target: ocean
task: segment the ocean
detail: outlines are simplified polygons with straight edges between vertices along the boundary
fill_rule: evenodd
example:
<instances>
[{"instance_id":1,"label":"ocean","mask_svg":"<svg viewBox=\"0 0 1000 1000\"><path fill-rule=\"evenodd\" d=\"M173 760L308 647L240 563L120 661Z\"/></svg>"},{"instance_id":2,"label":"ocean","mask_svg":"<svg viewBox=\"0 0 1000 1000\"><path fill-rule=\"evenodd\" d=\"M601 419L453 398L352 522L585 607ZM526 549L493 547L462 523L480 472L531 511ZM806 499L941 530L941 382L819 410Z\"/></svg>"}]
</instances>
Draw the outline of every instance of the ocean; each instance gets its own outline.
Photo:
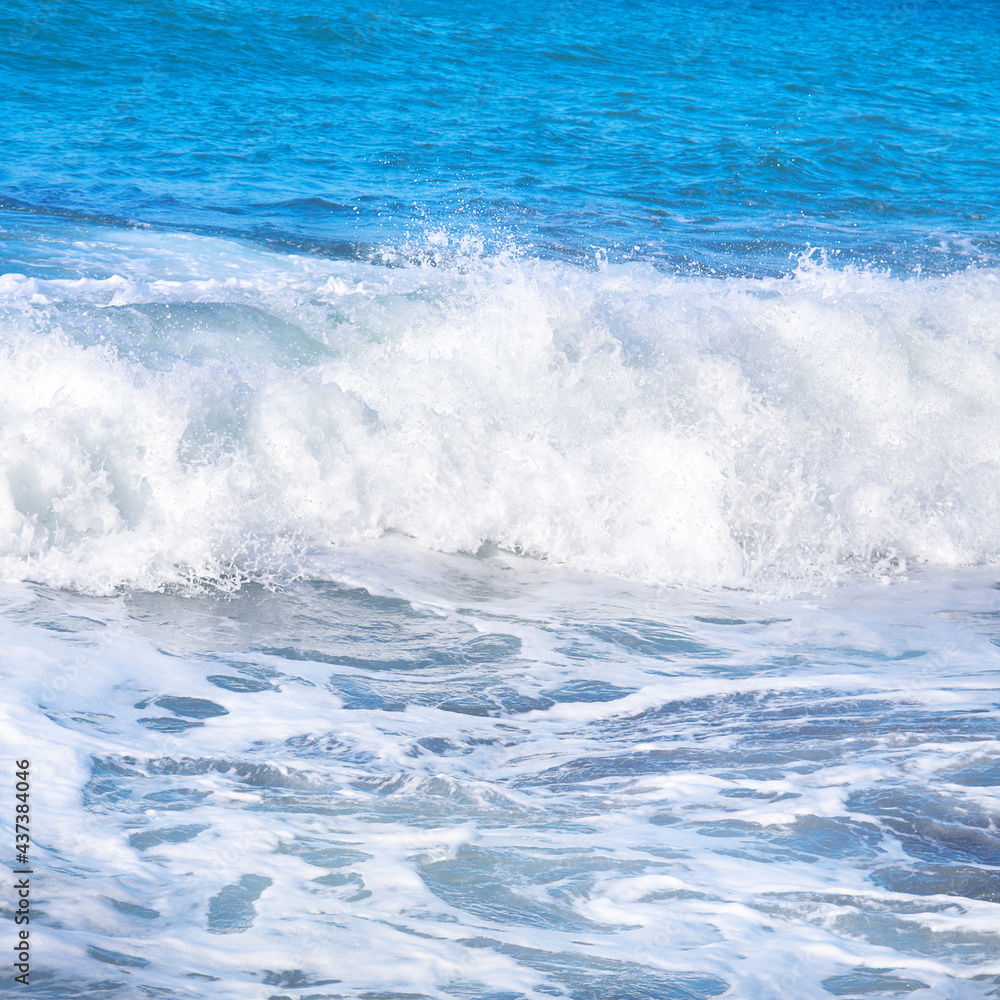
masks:
<instances>
[{"instance_id":1,"label":"ocean","mask_svg":"<svg viewBox=\"0 0 1000 1000\"><path fill-rule=\"evenodd\" d=\"M290 0L11 0L0 12L0 732L3 801L2 996L42 1000L705 1000L1000 997L1000 10L994 0L740 0L465 4L450 0L297 3Z\"/></svg>"}]
</instances>

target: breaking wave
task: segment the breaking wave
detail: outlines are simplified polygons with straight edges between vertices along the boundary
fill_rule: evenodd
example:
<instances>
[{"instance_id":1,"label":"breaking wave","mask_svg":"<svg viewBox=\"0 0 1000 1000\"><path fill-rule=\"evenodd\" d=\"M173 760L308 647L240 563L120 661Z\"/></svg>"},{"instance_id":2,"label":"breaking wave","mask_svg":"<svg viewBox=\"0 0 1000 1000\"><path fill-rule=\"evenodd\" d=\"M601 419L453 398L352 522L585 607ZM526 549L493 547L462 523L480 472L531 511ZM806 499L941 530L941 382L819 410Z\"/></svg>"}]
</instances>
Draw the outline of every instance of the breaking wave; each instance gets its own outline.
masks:
<instances>
[{"instance_id":1,"label":"breaking wave","mask_svg":"<svg viewBox=\"0 0 1000 1000\"><path fill-rule=\"evenodd\" d=\"M501 549L583 570L649 582L753 587L777 579L834 580L851 573L899 574L912 561L950 566L994 562L1000 555L1000 288L997 270L977 269L928 278L831 267L809 256L781 278L680 277L637 264L585 267L499 255L436 254L398 266L277 254L214 238L155 235L144 251L85 249L112 277L0 277L0 569L6 576L105 593L123 585L154 589L194 581L278 580L301 573L310 553L401 532L431 550L473 553Z\"/></svg>"}]
</instances>

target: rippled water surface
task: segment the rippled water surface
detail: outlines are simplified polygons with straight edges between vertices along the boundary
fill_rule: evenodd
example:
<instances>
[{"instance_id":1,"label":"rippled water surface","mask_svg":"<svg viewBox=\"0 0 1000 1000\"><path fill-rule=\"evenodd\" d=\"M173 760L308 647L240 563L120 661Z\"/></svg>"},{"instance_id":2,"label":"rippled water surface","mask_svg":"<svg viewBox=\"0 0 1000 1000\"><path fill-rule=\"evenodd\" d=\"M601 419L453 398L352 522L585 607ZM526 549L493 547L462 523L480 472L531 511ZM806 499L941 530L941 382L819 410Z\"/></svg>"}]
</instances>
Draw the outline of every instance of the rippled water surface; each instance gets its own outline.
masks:
<instances>
[{"instance_id":1,"label":"rippled water surface","mask_svg":"<svg viewBox=\"0 0 1000 1000\"><path fill-rule=\"evenodd\" d=\"M695 7L677 3L514 2L495 9L443 0L331 4L178 2L147 7L111 0L35 4L16 0L0 13L0 36L5 40L0 195L10 203L255 234L283 243L348 253L441 230L579 260L598 250L621 257L733 270L782 268L809 243L909 272L916 265L939 270L996 258L996 167L1000 154L996 7L989 1L852 2L718 0Z\"/></svg>"},{"instance_id":2,"label":"rippled water surface","mask_svg":"<svg viewBox=\"0 0 1000 1000\"><path fill-rule=\"evenodd\" d=\"M441 560L408 599L322 581L206 598L134 593L118 598L73 598L40 588L9 587L4 596L5 674L16 681L20 704L7 706L6 732L36 753L37 843L47 917L37 932L39 996L279 996L576 997L804 997L880 995L988 996L997 983L1000 840L997 835L997 591L984 574L845 590L821 606L609 583L494 558ZM403 547L397 579L414 584L424 558Z\"/></svg>"}]
</instances>

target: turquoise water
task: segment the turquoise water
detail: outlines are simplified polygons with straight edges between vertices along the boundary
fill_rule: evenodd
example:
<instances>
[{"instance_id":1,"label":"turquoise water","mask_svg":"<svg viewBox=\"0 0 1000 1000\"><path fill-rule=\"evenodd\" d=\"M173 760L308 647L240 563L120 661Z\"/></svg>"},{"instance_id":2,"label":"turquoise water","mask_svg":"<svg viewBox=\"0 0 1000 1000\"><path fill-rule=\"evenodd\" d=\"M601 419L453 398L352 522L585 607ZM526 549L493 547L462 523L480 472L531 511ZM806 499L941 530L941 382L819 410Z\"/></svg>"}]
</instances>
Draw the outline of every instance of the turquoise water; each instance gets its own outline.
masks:
<instances>
[{"instance_id":1,"label":"turquoise water","mask_svg":"<svg viewBox=\"0 0 1000 1000\"><path fill-rule=\"evenodd\" d=\"M806 1000L907 996L985 1000L1000 989L1000 492L1000 64L996 3L546 4L8 3L0 16L0 760L31 759L31 984L0 961L4 997L212 1000ZM14 900L5 889L3 954L12 955Z\"/></svg>"}]
</instances>

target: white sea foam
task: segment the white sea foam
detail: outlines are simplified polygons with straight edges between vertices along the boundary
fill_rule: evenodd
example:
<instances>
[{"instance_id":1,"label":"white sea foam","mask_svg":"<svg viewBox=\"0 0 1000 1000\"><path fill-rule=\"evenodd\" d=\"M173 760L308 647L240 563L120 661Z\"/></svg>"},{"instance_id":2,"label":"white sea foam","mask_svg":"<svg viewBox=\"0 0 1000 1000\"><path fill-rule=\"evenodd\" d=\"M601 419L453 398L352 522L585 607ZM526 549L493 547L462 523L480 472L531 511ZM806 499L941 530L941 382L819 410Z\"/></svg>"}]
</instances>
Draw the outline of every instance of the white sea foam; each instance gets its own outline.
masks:
<instances>
[{"instance_id":1,"label":"white sea foam","mask_svg":"<svg viewBox=\"0 0 1000 1000\"><path fill-rule=\"evenodd\" d=\"M80 253L109 270L106 277L47 280L11 274L0 277L0 469L0 570L7 576L102 592L123 584L151 588L192 580L282 579L304 570L310 554L398 532L445 553L506 549L583 570L654 582L752 586L781 579L835 579L857 571L891 576L915 561L950 566L996 562L1000 550L1000 274L980 269L930 279L835 269L806 260L784 279L676 278L639 265L587 269L546 262L459 256L394 267L271 254L216 239L142 234L144 245L87 245Z\"/></svg>"},{"instance_id":2,"label":"white sea foam","mask_svg":"<svg viewBox=\"0 0 1000 1000\"><path fill-rule=\"evenodd\" d=\"M823 997L856 981L881 994L917 981L933 996L985 998L997 977L996 864L996 590L990 573L939 574L897 589L864 584L835 591L825 610L747 594L723 595L579 578L566 570L441 557L447 587L427 586L435 612L319 582L225 597L141 593L100 599L14 583L0 587L0 673L7 692L0 714L10 759L32 747L34 870L44 878L46 913L32 924L37 970L87 991L128 969L125 992L168 990L206 999L272 997L276 987L319 989L327 982L344 995L389 991L432 997L511 995L540 1000L562 982L582 997L584 982L620 998L737 996L776 1000ZM240 903L239 886L249 877L263 889Z\"/></svg>"}]
</instances>

